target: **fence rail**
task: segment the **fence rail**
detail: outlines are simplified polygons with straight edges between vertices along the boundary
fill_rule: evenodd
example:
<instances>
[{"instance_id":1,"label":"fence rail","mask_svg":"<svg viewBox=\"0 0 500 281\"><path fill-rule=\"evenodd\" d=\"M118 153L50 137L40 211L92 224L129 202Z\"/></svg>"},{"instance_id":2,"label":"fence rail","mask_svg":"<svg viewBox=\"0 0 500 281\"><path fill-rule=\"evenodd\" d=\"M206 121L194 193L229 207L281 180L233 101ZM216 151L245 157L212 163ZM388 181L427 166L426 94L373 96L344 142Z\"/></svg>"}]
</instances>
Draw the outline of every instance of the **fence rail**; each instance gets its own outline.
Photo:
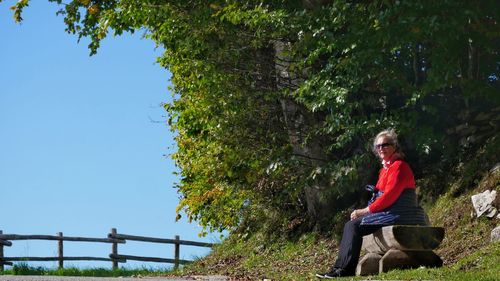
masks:
<instances>
[{"instance_id":1,"label":"fence rail","mask_svg":"<svg viewBox=\"0 0 500 281\"><path fill-rule=\"evenodd\" d=\"M0 271L4 271L4 265L13 265L13 261L58 261L58 268L64 268L64 261L107 261L112 262L112 269L118 269L118 263L125 263L129 260L165 263L173 263L175 268L182 264L186 264L192 261L180 259L180 245L185 245L201 247L211 247L215 244L202 242L181 240L177 234L174 239L159 238L122 234L118 234L116 228L112 228L106 238L73 237L67 236L63 236L62 232L57 233L57 235L30 235L4 234L0 229ZM57 241L58 257L4 257L4 247L8 247L12 246L12 242L18 240L42 240ZM125 244L127 240L153 243L174 244L174 258L148 257L128 255L118 253L118 244ZM111 252L108 257L96 257L82 256L74 257L64 256L64 241L79 242L107 243L111 244Z\"/></svg>"}]
</instances>

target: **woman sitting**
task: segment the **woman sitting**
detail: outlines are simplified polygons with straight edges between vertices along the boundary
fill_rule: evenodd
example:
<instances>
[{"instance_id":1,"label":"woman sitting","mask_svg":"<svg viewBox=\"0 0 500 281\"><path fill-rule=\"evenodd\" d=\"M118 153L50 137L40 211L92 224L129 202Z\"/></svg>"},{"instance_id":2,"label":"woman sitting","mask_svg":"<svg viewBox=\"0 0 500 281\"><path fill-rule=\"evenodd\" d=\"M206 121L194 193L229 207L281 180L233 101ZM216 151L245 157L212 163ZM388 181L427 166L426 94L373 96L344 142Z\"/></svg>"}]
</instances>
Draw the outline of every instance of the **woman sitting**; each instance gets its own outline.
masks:
<instances>
[{"instance_id":1,"label":"woman sitting","mask_svg":"<svg viewBox=\"0 0 500 281\"><path fill-rule=\"evenodd\" d=\"M403 160L404 156L398 143L397 135L394 130L386 130L379 133L374 139L373 148L374 152L382 161L383 168L379 171L379 177L376 185L373 189L374 195L366 208L354 210L350 216L351 220L345 224L337 260L331 270L327 273L315 274L320 278L331 278L354 275L359 258L362 244L362 237L372 233L384 226L397 224L416 225L428 225L428 219L423 209L419 207L415 190L414 175L409 165Z\"/></svg>"}]
</instances>

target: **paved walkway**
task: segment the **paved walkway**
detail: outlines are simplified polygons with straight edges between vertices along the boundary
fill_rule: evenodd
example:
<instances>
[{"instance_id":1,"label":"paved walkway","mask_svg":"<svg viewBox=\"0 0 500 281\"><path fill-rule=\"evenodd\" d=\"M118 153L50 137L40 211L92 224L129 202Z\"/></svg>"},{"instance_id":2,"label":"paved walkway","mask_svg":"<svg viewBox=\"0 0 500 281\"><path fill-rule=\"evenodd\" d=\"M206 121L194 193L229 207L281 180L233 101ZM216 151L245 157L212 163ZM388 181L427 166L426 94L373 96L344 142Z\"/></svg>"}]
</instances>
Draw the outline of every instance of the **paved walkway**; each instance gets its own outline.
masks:
<instances>
[{"instance_id":1,"label":"paved walkway","mask_svg":"<svg viewBox=\"0 0 500 281\"><path fill-rule=\"evenodd\" d=\"M194 280L201 281L229 281L230 279L224 276L203 276L181 277L142 277L138 278L126 277L119 277L115 278L109 277L80 277L58 276L30 276L8 275L0 275L0 281L190 281Z\"/></svg>"}]
</instances>

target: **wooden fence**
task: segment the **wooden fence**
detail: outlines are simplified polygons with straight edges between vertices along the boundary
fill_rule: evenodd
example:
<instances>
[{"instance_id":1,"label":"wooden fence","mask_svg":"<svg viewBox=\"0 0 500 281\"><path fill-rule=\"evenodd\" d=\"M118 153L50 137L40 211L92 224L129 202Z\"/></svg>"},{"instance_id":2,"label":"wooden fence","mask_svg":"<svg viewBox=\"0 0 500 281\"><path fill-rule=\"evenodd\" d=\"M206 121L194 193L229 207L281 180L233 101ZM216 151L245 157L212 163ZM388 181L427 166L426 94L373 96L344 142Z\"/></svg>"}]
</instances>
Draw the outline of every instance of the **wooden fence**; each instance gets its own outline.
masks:
<instances>
[{"instance_id":1,"label":"wooden fence","mask_svg":"<svg viewBox=\"0 0 500 281\"><path fill-rule=\"evenodd\" d=\"M50 235L28 235L4 234L0 229L0 271L4 271L4 265L13 265L12 261L58 261L58 268L64 268L64 261L108 261L112 262L112 269L118 269L118 263L124 263L128 260L165 263L173 263L176 269L181 264L185 264L192 261L180 259L180 245L186 245L202 247L211 247L215 244L201 242L180 240L180 238L177 234L174 239L169 239L137 236L117 233L117 229L113 228L106 238L98 238L76 237L63 236L61 231L54 236ZM52 240L57 241L58 257L4 257L4 247L11 247L14 240ZM124 244L128 241L137 241L155 243L174 244L174 258L145 257L120 254L118 252L118 244ZM74 257L64 256L64 246L63 241L85 242L106 243L111 244L111 252L108 257L100 257L80 256Z\"/></svg>"}]
</instances>

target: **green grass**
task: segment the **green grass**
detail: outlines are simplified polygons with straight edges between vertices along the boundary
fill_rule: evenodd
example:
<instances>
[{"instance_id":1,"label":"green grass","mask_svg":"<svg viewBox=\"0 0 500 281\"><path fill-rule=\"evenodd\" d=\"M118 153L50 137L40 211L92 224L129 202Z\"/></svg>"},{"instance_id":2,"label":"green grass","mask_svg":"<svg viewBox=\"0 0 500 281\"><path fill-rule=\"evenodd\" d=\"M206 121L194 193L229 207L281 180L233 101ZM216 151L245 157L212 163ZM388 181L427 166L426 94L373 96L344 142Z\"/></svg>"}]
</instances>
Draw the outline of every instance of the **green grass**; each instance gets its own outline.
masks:
<instances>
[{"instance_id":1,"label":"green grass","mask_svg":"<svg viewBox=\"0 0 500 281\"><path fill-rule=\"evenodd\" d=\"M396 270L377 276L377 279L384 280L446 280L469 281L476 280L481 281L485 281L489 280L493 281L500 280L500 243L493 243L485 247L481 250L467 257L461 259L455 264L450 267L435 268L435 269L422 268L411 270Z\"/></svg>"},{"instance_id":2,"label":"green grass","mask_svg":"<svg viewBox=\"0 0 500 281\"><path fill-rule=\"evenodd\" d=\"M156 276L170 275L175 271L164 269L142 268L137 269L121 268L115 270L104 268L83 268L83 269L72 267L61 269L52 269L41 267L34 267L24 263L16 264L11 268L0 273L0 275L41 275L64 276L77 276L100 277L125 277Z\"/></svg>"}]
</instances>

